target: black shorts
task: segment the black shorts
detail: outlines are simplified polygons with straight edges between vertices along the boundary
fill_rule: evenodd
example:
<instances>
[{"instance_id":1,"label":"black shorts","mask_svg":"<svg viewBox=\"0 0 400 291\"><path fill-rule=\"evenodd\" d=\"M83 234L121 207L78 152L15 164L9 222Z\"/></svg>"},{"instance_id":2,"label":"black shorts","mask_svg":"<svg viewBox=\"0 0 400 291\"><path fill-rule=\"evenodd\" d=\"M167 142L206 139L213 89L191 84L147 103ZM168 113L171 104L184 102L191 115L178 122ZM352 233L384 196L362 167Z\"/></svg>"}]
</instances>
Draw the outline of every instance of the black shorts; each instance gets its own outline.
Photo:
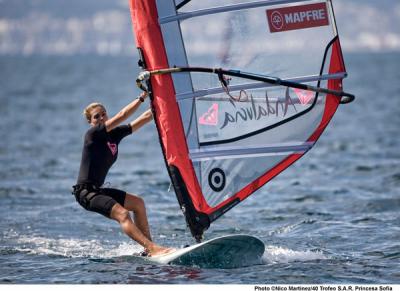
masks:
<instances>
[{"instance_id":1,"label":"black shorts","mask_svg":"<svg viewBox=\"0 0 400 291\"><path fill-rule=\"evenodd\" d=\"M78 203L86 210L96 212L110 218L111 210L114 205L118 203L122 206L124 206L126 192L117 189L109 188L101 188L89 185L75 185L73 193Z\"/></svg>"}]
</instances>

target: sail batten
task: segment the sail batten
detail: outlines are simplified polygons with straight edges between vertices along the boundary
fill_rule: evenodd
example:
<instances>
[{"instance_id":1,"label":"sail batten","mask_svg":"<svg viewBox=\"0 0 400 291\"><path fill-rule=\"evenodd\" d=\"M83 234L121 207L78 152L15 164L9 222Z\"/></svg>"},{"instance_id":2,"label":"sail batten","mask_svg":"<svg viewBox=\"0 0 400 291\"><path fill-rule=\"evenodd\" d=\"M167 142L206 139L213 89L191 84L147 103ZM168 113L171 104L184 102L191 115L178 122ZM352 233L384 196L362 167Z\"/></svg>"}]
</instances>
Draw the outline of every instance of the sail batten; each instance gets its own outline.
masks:
<instances>
[{"instance_id":1,"label":"sail batten","mask_svg":"<svg viewBox=\"0 0 400 291\"><path fill-rule=\"evenodd\" d=\"M226 149L225 148L214 150L190 151L190 158L194 161L202 161L216 159L231 159L247 157L256 157L274 155L285 155L297 153L302 154L308 150L313 146L313 143L306 143L299 145L290 145L270 147L248 148Z\"/></svg>"},{"instance_id":2,"label":"sail batten","mask_svg":"<svg viewBox=\"0 0 400 291\"><path fill-rule=\"evenodd\" d=\"M345 78L347 74L345 73L337 73L335 74L328 74L308 76L299 77L287 79L283 79L283 81L293 82L300 83L308 83L318 81L332 80L339 79L339 80ZM176 99L179 100L191 99L196 97L200 97L208 95L221 93L225 90L220 86L218 87L210 88L208 89L195 91L186 93L176 94ZM260 82L253 82L251 83L247 83L239 85L234 85L229 87L231 92L236 92L241 90L254 89L258 89L276 86L276 85Z\"/></svg>"},{"instance_id":3,"label":"sail batten","mask_svg":"<svg viewBox=\"0 0 400 291\"><path fill-rule=\"evenodd\" d=\"M175 21L180 21L191 18L195 17L199 17L205 15L209 15L222 13L241 10L246 9L250 9L269 6L287 4L299 2L298 0L269 0L265 1L256 1L249 3L244 3L214 7L208 9L196 10L198 11L183 12L172 16L160 17L159 22L163 24ZM314 0L302 0L302 2L312 1Z\"/></svg>"}]
</instances>

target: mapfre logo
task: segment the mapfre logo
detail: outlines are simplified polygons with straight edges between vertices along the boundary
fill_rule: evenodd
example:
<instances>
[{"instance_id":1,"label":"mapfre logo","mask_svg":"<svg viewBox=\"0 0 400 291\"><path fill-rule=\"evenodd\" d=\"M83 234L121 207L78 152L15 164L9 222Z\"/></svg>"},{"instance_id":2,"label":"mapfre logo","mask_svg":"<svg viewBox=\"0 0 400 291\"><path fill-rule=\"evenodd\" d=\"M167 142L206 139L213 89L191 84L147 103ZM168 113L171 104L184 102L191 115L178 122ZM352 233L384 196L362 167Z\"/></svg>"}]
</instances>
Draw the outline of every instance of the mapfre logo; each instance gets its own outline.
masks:
<instances>
[{"instance_id":1,"label":"mapfre logo","mask_svg":"<svg viewBox=\"0 0 400 291\"><path fill-rule=\"evenodd\" d=\"M308 28L329 25L329 16L327 8L326 3L321 3L303 5L272 9L268 9L266 12L270 30L271 33L278 32Z\"/></svg>"},{"instance_id":2,"label":"mapfre logo","mask_svg":"<svg viewBox=\"0 0 400 291\"><path fill-rule=\"evenodd\" d=\"M284 24L284 20L282 14L278 11L273 11L270 17L269 16L270 22L270 26L272 25L274 29L278 31L282 30Z\"/></svg>"}]
</instances>

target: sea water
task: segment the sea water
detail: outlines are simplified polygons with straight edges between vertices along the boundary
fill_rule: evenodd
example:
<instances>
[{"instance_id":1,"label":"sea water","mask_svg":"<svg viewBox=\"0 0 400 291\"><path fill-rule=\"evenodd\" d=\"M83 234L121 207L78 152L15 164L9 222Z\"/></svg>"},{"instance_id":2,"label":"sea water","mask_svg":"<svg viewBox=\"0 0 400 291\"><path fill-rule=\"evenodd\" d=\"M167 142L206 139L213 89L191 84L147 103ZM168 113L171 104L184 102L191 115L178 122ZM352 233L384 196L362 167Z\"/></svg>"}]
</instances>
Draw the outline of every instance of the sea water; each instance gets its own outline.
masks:
<instances>
[{"instance_id":1,"label":"sea water","mask_svg":"<svg viewBox=\"0 0 400 291\"><path fill-rule=\"evenodd\" d=\"M83 135L88 126L82 116L82 110L89 102L100 101L106 105L109 113L114 114L140 93L135 87L135 79L138 71L135 58L129 57L101 57L91 56L57 57L0 57L0 127L2 140L0 146L0 283L94 283L153 284L158 283L213 284L285 284L332 283L337 284L400 283L400 69L400 53L384 54L346 54L348 77L344 83L346 91L354 93L358 98L353 103L341 106L327 129L314 148L298 162L214 223L206 233L206 239L228 234L247 234L259 237L267 245L262 264L240 269L210 270L191 267L156 265L133 259L130 255L142 249L125 236L115 222L81 208L70 193L70 187L75 183L79 168ZM172 190L168 191L170 183L164 164L155 126L151 123L122 142L118 162L114 165L107 178L110 185L142 196L146 202L153 239L160 244L176 247L194 243ZM146 102L139 111L149 108Z\"/></svg>"}]
</instances>

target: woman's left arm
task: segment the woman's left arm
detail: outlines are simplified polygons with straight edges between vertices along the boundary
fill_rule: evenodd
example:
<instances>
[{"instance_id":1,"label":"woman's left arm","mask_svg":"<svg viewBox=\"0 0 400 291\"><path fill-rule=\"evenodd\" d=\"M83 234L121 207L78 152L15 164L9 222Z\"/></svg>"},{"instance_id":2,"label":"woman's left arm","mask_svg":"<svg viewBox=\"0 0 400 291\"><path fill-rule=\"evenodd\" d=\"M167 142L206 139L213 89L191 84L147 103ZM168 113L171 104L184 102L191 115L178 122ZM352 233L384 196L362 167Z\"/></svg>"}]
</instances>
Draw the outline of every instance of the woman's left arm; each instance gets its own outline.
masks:
<instances>
[{"instance_id":1,"label":"woman's left arm","mask_svg":"<svg viewBox=\"0 0 400 291\"><path fill-rule=\"evenodd\" d=\"M137 130L147 123L153 119L153 115L152 114L151 109L149 109L142 114L136 119L129 124L131 127L133 132Z\"/></svg>"}]
</instances>

